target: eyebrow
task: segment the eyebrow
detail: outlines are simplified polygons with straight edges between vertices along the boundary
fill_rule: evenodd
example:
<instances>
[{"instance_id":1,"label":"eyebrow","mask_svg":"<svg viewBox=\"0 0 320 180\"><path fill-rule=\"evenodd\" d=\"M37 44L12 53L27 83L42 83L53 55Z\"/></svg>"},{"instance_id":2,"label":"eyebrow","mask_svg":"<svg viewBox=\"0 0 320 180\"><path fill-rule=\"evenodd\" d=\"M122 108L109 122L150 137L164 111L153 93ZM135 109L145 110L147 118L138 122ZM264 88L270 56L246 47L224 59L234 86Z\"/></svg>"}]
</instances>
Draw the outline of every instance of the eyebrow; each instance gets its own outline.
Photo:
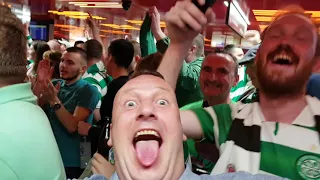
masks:
<instances>
[{"instance_id":1,"label":"eyebrow","mask_svg":"<svg viewBox=\"0 0 320 180\"><path fill-rule=\"evenodd\" d=\"M126 89L122 92L125 93L123 94L128 93L132 91L138 90L140 88L131 88L130 89ZM159 89L163 91L170 92L170 90L169 89L158 86L157 86L152 89Z\"/></svg>"}]
</instances>

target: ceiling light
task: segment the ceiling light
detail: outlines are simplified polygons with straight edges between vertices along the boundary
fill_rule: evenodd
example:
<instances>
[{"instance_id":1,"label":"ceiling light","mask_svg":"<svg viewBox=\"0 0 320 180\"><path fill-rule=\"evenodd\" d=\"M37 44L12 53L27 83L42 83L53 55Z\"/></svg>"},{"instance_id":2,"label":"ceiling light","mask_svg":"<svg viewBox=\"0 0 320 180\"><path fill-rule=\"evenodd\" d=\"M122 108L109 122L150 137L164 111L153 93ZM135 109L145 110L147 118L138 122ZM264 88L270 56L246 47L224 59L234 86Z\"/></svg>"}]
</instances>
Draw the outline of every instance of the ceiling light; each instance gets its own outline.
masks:
<instances>
[{"instance_id":1,"label":"ceiling light","mask_svg":"<svg viewBox=\"0 0 320 180\"><path fill-rule=\"evenodd\" d=\"M85 5L81 5L78 7L87 8L122 8L122 6L118 6L114 5L110 6L112 5L108 6L110 5L98 6Z\"/></svg>"},{"instance_id":2,"label":"ceiling light","mask_svg":"<svg viewBox=\"0 0 320 180\"><path fill-rule=\"evenodd\" d=\"M82 5L80 4L84 5L89 4L104 5L118 5L122 3L118 2L92 2L88 1L90 2L69 2L69 4L78 4Z\"/></svg>"},{"instance_id":3,"label":"ceiling light","mask_svg":"<svg viewBox=\"0 0 320 180\"><path fill-rule=\"evenodd\" d=\"M229 6L229 2L228 1L224 1L224 4L227 8Z\"/></svg>"}]
</instances>

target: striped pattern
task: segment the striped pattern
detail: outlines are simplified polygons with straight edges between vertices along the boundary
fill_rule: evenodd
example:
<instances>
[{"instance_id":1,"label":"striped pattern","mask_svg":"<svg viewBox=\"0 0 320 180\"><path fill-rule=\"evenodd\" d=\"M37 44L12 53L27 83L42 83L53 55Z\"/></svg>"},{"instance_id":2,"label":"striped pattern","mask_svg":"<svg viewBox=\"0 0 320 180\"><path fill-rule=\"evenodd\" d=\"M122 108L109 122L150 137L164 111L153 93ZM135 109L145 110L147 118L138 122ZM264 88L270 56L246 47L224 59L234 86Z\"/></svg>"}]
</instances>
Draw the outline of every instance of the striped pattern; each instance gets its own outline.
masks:
<instances>
[{"instance_id":1,"label":"striped pattern","mask_svg":"<svg viewBox=\"0 0 320 180\"><path fill-rule=\"evenodd\" d=\"M239 98L251 87L248 84L249 80L248 79L248 75L246 73L246 67L243 66L238 69L239 79L239 81L236 87L233 87L230 91L230 98L231 98L233 102L237 102L241 99Z\"/></svg>"},{"instance_id":2,"label":"striped pattern","mask_svg":"<svg viewBox=\"0 0 320 180\"><path fill-rule=\"evenodd\" d=\"M204 138L213 142L218 142L216 144L220 151L221 156L211 174L218 174L228 172L228 165L232 164L237 171L245 171L255 174L260 173L267 174L271 174L292 179L303 179L303 173L309 173L320 180L320 161L316 161L315 168L305 172L300 172L298 163L300 158L309 155L320 159L320 154L319 133L316 129L316 121L320 121L320 117L316 114L320 114L320 101L314 98L307 96L306 98L309 105L301 112L292 125L265 121L259 105L259 103L229 105L225 104L203 109L198 109L193 111L196 115L201 124L204 134Z\"/></svg>"},{"instance_id":3,"label":"striped pattern","mask_svg":"<svg viewBox=\"0 0 320 180\"><path fill-rule=\"evenodd\" d=\"M103 64L101 60L100 62L97 63L88 68L88 69L84 75L83 74L83 79L90 83L92 85L96 87L99 92L101 96L101 100L98 103L96 108L98 109L101 107L101 103L103 99L107 92L107 86L109 82L111 82L110 76L107 77L105 69Z\"/></svg>"}]
</instances>

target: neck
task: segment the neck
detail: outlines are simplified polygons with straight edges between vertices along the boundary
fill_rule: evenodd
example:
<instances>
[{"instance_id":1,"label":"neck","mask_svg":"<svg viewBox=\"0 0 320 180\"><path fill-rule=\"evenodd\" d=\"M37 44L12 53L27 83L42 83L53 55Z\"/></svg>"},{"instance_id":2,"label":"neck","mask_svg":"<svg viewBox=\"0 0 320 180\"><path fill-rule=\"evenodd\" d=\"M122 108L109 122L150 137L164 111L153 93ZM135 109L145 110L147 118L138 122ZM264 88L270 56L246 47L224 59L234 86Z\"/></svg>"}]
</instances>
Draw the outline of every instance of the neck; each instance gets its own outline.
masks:
<instances>
[{"instance_id":1,"label":"neck","mask_svg":"<svg viewBox=\"0 0 320 180\"><path fill-rule=\"evenodd\" d=\"M101 60L99 59L93 58L89 60L88 59L87 66L88 68L97 63Z\"/></svg>"},{"instance_id":2,"label":"neck","mask_svg":"<svg viewBox=\"0 0 320 180\"><path fill-rule=\"evenodd\" d=\"M221 104L229 104L230 102L230 98L229 93L227 96L221 97L216 96L214 97L205 97L204 100L207 101L208 101L209 105L209 106L213 106Z\"/></svg>"},{"instance_id":3,"label":"neck","mask_svg":"<svg viewBox=\"0 0 320 180\"><path fill-rule=\"evenodd\" d=\"M259 94L260 101L260 105L261 109L266 121L281 122L281 123L292 124L293 122L305 107L307 104L306 100L304 95L285 97L271 98L262 93Z\"/></svg>"},{"instance_id":4,"label":"neck","mask_svg":"<svg viewBox=\"0 0 320 180\"><path fill-rule=\"evenodd\" d=\"M186 57L186 62L189 63L190 63L196 60L197 58L197 57L193 55L191 56L187 58Z\"/></svg>"},{"instance_id":5,"label":"neck","mask_svg":"<svg viewBox=\"0 0 320 180\"><path fill-rule=\"evenodd\" d=\"M66 84L69 85L70 85L76 82L81 79L81 76L78 76L77 78L70 80L65 80Z\"/></svg>"},{"instance_id":6,"label":"neck","mask_svg":"<svg viewBox=\"0 0 320 180\"><path fill-rule=\"evenodd\" d=\"M127 69L123 68L119 68L115 69L115 72L113 73L112 74L113 79L115 79L122 76L128 76L129 74Z\"/></svg>"}]
</instances>

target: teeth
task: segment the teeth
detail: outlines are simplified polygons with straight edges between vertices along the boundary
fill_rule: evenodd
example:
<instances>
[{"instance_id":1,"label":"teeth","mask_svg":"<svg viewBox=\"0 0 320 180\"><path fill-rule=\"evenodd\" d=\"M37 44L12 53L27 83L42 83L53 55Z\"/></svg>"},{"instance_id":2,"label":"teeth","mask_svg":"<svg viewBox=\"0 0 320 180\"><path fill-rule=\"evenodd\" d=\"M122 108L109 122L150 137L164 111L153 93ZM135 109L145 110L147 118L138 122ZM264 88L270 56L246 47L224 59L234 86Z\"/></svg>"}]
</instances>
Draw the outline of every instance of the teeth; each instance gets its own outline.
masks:
<instances>
[{"instance_id":1,"label":"teeth","mask_svg":"<svg viewBox=\"0 0 320 180\"><path fill-rule=\"evenodd\" d=\"M275 62L279 59L284 59L289 61L289 63L292 63L292 60L290 56L286 54L279 54L275 56L273 60L273 62Z\"/></svg>"},{"instance_id":2,"label":"teeth","mask_svg":"<svg viewBox=\"0 0 320 180\"><path fill-rule=\"evenodd\" d=\"M157 137L160 137L158 133L156 131L152 130L144 130L137 132L135 136L136 137L140 136L141 135L153 135Z\"/></svg>"}]
</instances>

